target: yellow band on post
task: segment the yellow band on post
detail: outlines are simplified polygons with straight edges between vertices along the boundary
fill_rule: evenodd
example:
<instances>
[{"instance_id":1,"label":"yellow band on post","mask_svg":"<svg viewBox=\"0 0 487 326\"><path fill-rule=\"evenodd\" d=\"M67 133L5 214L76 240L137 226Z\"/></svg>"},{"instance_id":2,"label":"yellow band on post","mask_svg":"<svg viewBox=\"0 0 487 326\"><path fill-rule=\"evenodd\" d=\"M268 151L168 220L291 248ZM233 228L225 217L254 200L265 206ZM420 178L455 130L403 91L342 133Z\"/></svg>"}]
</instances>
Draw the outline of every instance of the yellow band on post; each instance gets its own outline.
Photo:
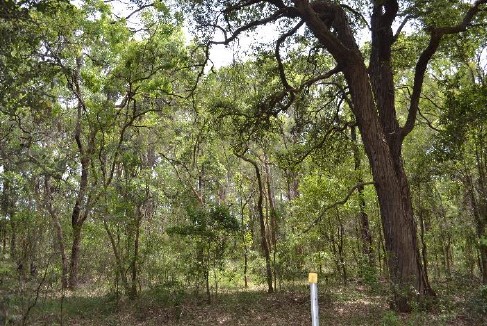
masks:
<instances>
[{"instance_id":1,"label":"yellow band on post","mask_svg":"<svg viewBox=\"0 0 487 326\"><path fill-rule=\"evenodd\" d=\"M309 273L309 283L317 283L318 276L317 273Z\"/></svg>"}]
</instances>

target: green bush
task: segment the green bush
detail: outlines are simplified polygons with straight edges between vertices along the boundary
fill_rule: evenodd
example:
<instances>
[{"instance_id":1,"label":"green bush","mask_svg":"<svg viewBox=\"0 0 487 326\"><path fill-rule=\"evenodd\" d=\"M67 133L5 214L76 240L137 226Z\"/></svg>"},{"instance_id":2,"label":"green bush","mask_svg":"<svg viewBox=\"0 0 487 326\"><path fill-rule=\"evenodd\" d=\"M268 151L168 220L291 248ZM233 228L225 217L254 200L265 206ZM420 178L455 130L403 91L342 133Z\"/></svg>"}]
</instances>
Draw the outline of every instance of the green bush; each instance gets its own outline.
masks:
<instances>
[{"instance_id":1,"label":"green bush","mask_svg":"<svg viewBox=\"0 0 487 326\"><path fill-rule=\"evenodd\" d=\"M471 296L467 298L466 305L466 311L468 318L477 323L478 322L481 324L487 324L487 285L483 285L473 292Z\"/></svg>"}]
</instances>

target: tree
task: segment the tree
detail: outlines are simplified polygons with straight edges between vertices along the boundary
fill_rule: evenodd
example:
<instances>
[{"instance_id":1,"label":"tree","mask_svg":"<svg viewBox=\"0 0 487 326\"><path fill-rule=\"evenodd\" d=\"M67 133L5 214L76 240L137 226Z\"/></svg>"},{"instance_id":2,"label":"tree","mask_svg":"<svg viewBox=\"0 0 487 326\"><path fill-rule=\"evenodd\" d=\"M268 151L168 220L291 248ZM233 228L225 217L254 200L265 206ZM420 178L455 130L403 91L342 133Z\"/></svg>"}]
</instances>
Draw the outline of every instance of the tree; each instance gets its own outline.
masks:
<instances>
[{"instance_id":1,"label":"tree","mask_svg":"<svg viewBox=\"0 0 487 326\"><path fill-rule=\"evenodd\" d=\"M222 205L216 205L208 209L197 204L195 207L187 207L187 211L189 224L176 226L169 229L169 234L176 234L191 237L195 244L195 265L192 266L196 273L202 274L206 289L207 301L211 304L210 277L210 271L216 267L222 269L225 261L225 256L230 236L239 230L239 225L237 220L230 212L228 208ZM215 284L215 291L217 291L217 284Z\"/></svg>"},{"instance_id":2,"label":"tree","mask_svg":"<svg viewBox=\"0 0 487 326\"><path fill-rule=\"evenodd\" d=\"M455 178L462 183L465 195L465 208L472 215L475 228L476 240L479 253L479 268L481 272L483 284L487 284L487 148L485 140L487 136L487 112L485 104L487 100L487 84L485 67L482 66L482 54L485 49L485 44L477 51L476 58L472 58L458 67L457 73L452 76L448 76L445 82L447 86L445 110L441 116L440 125L443 129L438 135L435 142L437 155L440 162L453 162L458 170Z\"/></svg>"},{"instance_id":3,"label":"tree","mask_svg":"<svg viewBox=\"0 0 487 326\"><path fill-rule=\"evenodd\" d=\"M446 36L465 32L475 23L485 18L479 14L487 1L478 0L472 4L457 2L441 15L433 9L442 5L441 1L424 3L411 1L404 4L402 8L397 0L373 1L368 10L366 5L353 9L349 5L326 1L296 0L292 1L272 0L228 1L209 1L190 1L197 23L205 28L206 33L200 36L210 44L229 44L241 34L262 25L279 22L281 34L275 42L274 53L283 90L273 96L272 105L267 108L267 114L272 115L289 108L299 93L313 83L325 80L339 73L343 75L348 87L351 109L354 115L371 168L379 202L390 276L394 285L394 307L400 311L411 311L411 299L435 296L430 286L420 258L410 190L402 159L402 144L414 128L424 79L429 62ZM396 94L393 65L395 50L393 46L407 22L413 20L425 28L422 34L426 40L422 45L413 70L414 80L407 110L407 117L401 127L395 99ZM293 84L286 76L286 63L281 54L281 48L292 38L306 40L333 58L337 66L327 71L323 71L299 84ZM365 52L360 49L358 41L358 27L368 14L370 23L370 51L367 59ZM225 38L221 41L212 38L217 32ZM399 19L402 19L395 34L392 28ZM307 27L303 37L302 26Z\"/></svg>"}]
</instances>

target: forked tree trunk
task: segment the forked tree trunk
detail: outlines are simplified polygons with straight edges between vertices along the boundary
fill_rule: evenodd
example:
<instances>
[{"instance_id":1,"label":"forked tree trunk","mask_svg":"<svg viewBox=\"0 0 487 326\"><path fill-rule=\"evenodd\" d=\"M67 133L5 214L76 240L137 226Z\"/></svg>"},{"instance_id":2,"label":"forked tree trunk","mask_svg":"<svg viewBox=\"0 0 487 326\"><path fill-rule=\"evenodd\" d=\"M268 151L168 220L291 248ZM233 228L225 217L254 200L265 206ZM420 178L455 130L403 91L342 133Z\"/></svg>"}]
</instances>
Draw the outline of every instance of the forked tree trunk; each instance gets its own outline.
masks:
<instances>
[{"instance_id":1,"label":"forked tree trunk","mask_svg":"<svg viewBox=\"0 0 487 326\"><path fill-rule=\"evenodd\" d=\"M410 299L414 296L424 297L435 296L429 284L420 259L410 191L403 165L401 152L403 140L413 130L419 106L420 96L427 67L432 57L436 52L444 36L466 31L476 16L483 8L487 0L477 0L465 11L458 24L446 27L430 27L428 44L421 53L417 60L414 72L414 78L407 119L404 126L400 127L396 116L395 99L395 88L392 64L392 46L396 40L392 28L400 10L398 0L388 0L373 2L370 29L372 35L369 67L365 67L365 61L356 41L345 11L342 6L332 1L322 0L313 1L303 0L294 0L289 17L299 16L318 40L336 60L338 66L322 76L328 77L339 71L343 73L347 83L351 97L351 109L356 119L370 164L379 201L388 265L395 291L394 305L399 311L411 311ZM282 1L275 6L284 6ZM284 76L281 62L281 77Z\"/></svg>"},{"instance_id":2,"label":"forked tree trunk","mask_svg":"<svg viewBox=\"0 0 487 326\"><path fill-rule=\"evenodd\" d=\"M74 134L74 139L76 143L80 160L81 171L77 195L73 208L71 218L71 224L73 235L71 250L70 261L69 282L68 287L73 291L78 285L78 271L81 243L81 234L83 225L89 214L89 210L90 196L88 187L89 185L89 172L91 161L91 156L94 152L96 132L92 129L88 135L88 139L86 144L83 143L82 130L81 122L83 117L83 113L86 109L81 91L80 82L81 78L80 73L82 62L81 57L77 57L76 62L77 66L72 77L72 83L70 83L70 87L73 93L76 94L78 100L77 109L76 124Z\"/></svg>"},{"instance_id":3,"label":"forked tree trunk","mask_svg":"<svg viewBox=\"0 0 487 326\"><path fill-rule=\"evenodd\" d=\"M405 312L411 310L410 301L416 297L415 291L420 297L434 295L424 272L419 253L415 222L413 216L412 202L407 179L402 162L401 152L402 140L399 134L394 135L398 130L397 126L391 126L391 134L386 134L387 126L387 121L381 121L377 115L377 109L369 81L369 76L361 58L356 58L355 63L348 64L343 71L351 90L352 100L355 105L352 109L355 114L371 169L378 198L384 235L388 267L394 288L394 309ZM395 109L390 107L381 109L384 114ZM385 99L382 104L388 105ZM391 94L387 90L380 90ZM383 116L381 120L387 120ZM394 119L389 120L398 122Z\"/></svg>"},{"instance_id":4,"label":"forked tree trunk","mask_svg":"<svg viewBox=\"0 0 487 326\"><path fill-rule=\"evenodd\" d=\"M125 270L123 263L119 246L112 231L110 229L107 220L103 219L103 224L109 238L113 252L115 257L116 269L115 273L116 275L116 282L117 294L118 292L118 285L121 280L123 288L126 294L130 293L130 290Z\"/></svg>"}]
</instances>

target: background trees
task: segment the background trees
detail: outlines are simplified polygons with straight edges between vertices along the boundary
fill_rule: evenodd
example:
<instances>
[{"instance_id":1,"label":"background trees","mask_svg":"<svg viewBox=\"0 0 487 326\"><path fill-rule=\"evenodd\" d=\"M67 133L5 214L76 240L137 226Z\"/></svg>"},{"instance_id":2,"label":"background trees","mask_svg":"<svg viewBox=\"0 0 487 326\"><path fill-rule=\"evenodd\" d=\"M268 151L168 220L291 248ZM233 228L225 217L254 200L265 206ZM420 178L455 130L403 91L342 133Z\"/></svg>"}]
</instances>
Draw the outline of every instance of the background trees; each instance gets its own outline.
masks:
<instances>
[{"instance_id":1,"label":"background trees","mask_svg":"<svg viewBox=\"0 0 487 326\"><path fill-rule=\"evenodd\" d=\"M330 286L359 281L373 288L382 280L390 280L397 310L411 310L413 297L432 294L427 278L435 284L464 274L487 281L486 217L487 211L485 129L485 35L476 25L483 22L485 3L459 4L449 11L435 16L427 6L389 1L374 4L370 13L358 16L369 9L318 1L191 2L201 34L192 43L184 39L182 14L188 22L190 11L176 14L161 3L141 4L127 20L115 16L109 3L90 1L75 4L48 1L20 3L6 2L0 21L0 33L6 37L0 49L0 176L1 206L0 233L2 293L15 291L26 299L24 306L11 306L28 316L34 297L25 295L92 288L136 300L147 289L187 290L205 294L208 302L226 290L262 287L272 293L300 283L309 270L319 271ZM207 52L199 46L201 41L216 43L212 33L223 33L225 45L247 30L277 20L275 45L255 47L255 54L226 67L206 69ZM371 40L358 42L365 19L370 26ZM469 42L457 43L456 33L461 33Z\"/></svg>"}]
</instances>

